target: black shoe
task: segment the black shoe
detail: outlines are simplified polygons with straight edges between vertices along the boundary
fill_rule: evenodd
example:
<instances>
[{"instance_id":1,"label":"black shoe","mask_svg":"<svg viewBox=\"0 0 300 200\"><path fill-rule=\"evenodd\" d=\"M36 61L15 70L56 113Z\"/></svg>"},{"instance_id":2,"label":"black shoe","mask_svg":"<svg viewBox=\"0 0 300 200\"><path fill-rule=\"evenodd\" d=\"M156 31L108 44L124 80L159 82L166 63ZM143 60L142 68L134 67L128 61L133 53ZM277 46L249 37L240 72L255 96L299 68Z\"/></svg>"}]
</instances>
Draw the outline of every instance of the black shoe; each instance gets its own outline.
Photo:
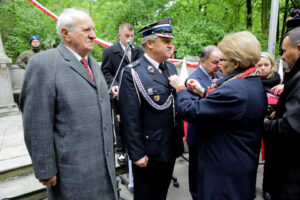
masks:
<instances>
[{"instance_id":1,"label":"black shoe","mask_svg":"<svg viewBox=\"0 0 300 200\"><path fill-rule=\"evenodd\" d=\"M263 196L264 200L271 200L272 199L270 194L267 192L263 192Z\"/></svg>"},{"instance_id":2,"label":"black shoe","mask_svg":"<svg viewBox=\"0 0 300 200\"><path fill-rule=\"evenodd\" d=\"M123 166L127 164L127 154L125 153L118 153L117 157L117 161L120 166Z\"/></svg>"}]
</instances>

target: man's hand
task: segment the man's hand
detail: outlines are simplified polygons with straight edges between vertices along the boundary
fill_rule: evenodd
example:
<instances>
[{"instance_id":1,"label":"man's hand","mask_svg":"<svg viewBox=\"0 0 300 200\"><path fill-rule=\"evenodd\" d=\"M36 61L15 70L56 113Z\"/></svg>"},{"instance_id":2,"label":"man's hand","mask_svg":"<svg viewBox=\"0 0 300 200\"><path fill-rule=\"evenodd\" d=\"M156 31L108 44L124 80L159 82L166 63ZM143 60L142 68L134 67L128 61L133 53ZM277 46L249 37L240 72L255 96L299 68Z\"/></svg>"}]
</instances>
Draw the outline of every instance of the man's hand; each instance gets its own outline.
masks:
<instances>
[{"instance_id":1,"label":"man's hand","mask_svg":"<svg viewBox=\"0 0 300 200\"><path fill-rule=\"evenodd\" d=\"M47 187L51 187L56 185L57 181L57 176L55 175L50 178L45 180L39 180L41 183Z\"/></svg>"},{"instance_id":2,"label":"man's hand","mask_svg":"<svg viewBox=\"0 0 300 200\"><path fill-rule=\"evenodd\" d=\"M112 87L112 92L114 96L118 96L119 88L117 85Z\"/></svg>"},{"instance_id":3,"label":"man's hand","mask_svg":"<svg viewBox=\"0 0 300 200\"><path fill-rule=\"evenodd\" d=\"M275 95L281 95L282 91L283 93L284 88L284 84L280 84L275 86L271 89L273 91Z\"/></svg>"},{"instance_id":4,"label":"man's hand","mask_svg":"<svg viewBox=\"0 0 300 200\"><path fill-rule=\"evenodd\" d=\"M192 90L192 92L198 95L199 96L203 97L204 93L204 89L198 81L194 79L189 79L187 82L187 87Z\"/></svg>"},{"instance_id":5,"label":"man's hand","mask_svg":"<svg viewBox=\"0 0 300 200\"><path fill-rule=\"evenodd\" d=\"M148 158L149 157L145 156L144 157L138 160L133 162L134 164L140 167L146 167L148 163Z\"/></svg>"}]
</instances>

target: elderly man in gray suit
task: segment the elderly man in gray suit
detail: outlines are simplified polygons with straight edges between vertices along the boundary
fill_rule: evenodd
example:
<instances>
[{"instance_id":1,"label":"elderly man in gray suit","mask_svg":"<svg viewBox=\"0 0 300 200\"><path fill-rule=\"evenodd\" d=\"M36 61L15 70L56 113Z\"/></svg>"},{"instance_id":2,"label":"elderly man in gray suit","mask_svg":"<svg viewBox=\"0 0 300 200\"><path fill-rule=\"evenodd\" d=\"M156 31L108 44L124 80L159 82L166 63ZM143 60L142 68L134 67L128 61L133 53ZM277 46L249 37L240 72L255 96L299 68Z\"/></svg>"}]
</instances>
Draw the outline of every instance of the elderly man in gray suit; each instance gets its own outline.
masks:
<instances>
[{"instance_id":1,"label":"elderly man in gray suit","mask_svg":"<svg viewBox=\"0 0 300 200\"><path fill-rule=\"evenodd\" d=\"M71 8L63 11L59 18L57 25L57 31L63 41L57 48L38 54L30 60L26 73L20 99L20 105L23 116L25 142L31 157L36 178L48 188L48 198L58 200L112 200L117 198L113 145L110 103L106 82L96 61L88 54L94 47L93 41L96 38L93 21L85 11Z\"/></svg>"}]
</instances>

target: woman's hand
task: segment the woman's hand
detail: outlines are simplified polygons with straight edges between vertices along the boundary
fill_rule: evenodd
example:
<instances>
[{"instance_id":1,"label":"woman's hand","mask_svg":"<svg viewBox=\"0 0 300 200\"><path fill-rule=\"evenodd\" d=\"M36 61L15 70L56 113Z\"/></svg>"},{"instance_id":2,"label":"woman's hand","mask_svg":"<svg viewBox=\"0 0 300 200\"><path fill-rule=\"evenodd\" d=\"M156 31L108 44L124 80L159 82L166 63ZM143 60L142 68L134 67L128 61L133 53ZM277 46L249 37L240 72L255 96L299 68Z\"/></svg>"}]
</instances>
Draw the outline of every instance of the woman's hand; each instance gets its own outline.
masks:
<instances>
[{"instance_id":1,"label":"woman's hand","mask_svg":"<svg viewBox=\"0 0 300 200\"><path fill-rule=\"evenodd\" d=\"M193 92L198 95L202 97L203 97L204 93L204 89L198 81L194 79L189 79L187 82L187 87L193 91L191 92Z\"/></svg>"},{"instance_id":2,"label":"woman's hand","mask_svg":"<svg viewBox=\"0 0 300 200\"><path fill-rule=\"evenodd\" d=\"M176 75L173 75L168 78L169 80L169 84L175 89L176 89L180 86L184 86L184 82Z\"/></svg>"},{"instance_id":3,"label":"woman's hand","mask_svg":"<svg viewBox=\"0 0 300 200\"><path fill-rule=\"evenodd\" d=\"M275 86L271 89L273 91L275 95L281 95L282 91L283 93L284 88L284 84L280 84Z\"/></svg>"}]
</instances>

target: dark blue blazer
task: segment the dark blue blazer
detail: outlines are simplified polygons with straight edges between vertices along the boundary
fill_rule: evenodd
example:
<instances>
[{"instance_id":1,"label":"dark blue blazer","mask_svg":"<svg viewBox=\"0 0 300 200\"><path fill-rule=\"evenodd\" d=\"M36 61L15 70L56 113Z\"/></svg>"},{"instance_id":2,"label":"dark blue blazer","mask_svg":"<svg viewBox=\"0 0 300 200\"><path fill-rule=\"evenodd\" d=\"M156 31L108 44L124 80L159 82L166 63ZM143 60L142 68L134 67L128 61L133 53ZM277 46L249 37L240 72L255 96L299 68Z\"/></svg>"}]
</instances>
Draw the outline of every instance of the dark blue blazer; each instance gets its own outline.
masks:
<instances>
[{"instance_id":1,"label":"dark blue blazer","mask_svg":"<svg viewBox=\"0 0 300 200\"><path fill-rule=\"evenodd\" d=\"M150 106L149 104L137 89L135 88L132 76L131 69L132 68L137 72L145 90L147 91L151 90L150 98L158 104L161 105L165 102L171 93L173 93L175 97L175 92L169 84L168 79L161 73L143 56L141 58L125 67L122 76L119 95L120 109L121 125L124 135L126 145L130 159L134 161L138 160L146 155L152 160L163 162L168 162L180 155L183 151L183 128L175 126L174 121L173 107L172 105L165 110L157 110ZM167 72L169 76L177 73L175 66L168 62L164 62L167 66Z\"/></svg>"},{"instance_id":2,"label":"dark blue blazer","mask_svg":"<svg viewBox=\"0 0 300 200\"><path fill-rule=\"evenodd\" d=\"M211 86L212 82L200 68L198 67L187 79L187 80L191 79L195 79L196 80L206 89L210 86ZM187 140L186 140L189 147L197 147L198 143L198 138L196 133L200 130L198 130L198 126L191 123L188 123L187 132ZM191 94L194 100L195 99L199 99L199 96L195 94L190 90L188 90ZM220 78L222 75L221 71L220 73L219 71L216 76L216 78Z\"/></svg>"},{"instance_id":3,"label":"dark blue blazer","mask_svg":"<svg viewBox=\"0 0 300 200\"><path fill-rule=\"evenodd\" d=\"M256 177L258 163L263 122L267 105L267 101L265 91L260 77L250 77L242 79L235 79L224 82L235 75L244 72L246 69L238 69L218 81L217 83L225 82L215 90L209 93L208 97L195 100L192 99L190 93L185 90L181 90L178 94L176 104L178 108L178 113L182 116L184 120L198 124L202 130L197 134L201 135L198 141L198 172L197 176L198 184L197 192L199 199L204 200L226 199L235 200L254 200Z\"/></svg>"}]
</instances>

